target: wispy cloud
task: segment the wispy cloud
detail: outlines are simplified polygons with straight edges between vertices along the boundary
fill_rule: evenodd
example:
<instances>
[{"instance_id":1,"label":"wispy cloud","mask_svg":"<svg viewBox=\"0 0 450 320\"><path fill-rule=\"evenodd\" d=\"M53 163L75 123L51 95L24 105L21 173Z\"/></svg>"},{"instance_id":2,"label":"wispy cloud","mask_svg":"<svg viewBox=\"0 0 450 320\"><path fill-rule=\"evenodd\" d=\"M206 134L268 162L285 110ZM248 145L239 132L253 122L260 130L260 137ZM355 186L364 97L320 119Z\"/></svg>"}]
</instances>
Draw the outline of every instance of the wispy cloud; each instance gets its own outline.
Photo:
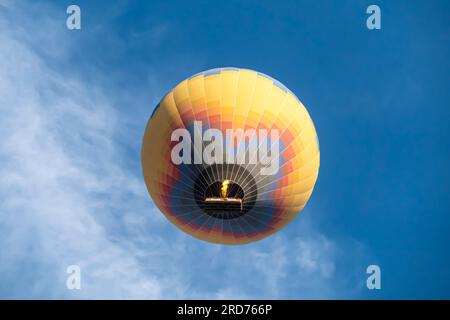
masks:
<instances>
[{"instance_id":1,"label":"wispy cloud","mask_svg":"<svg viewBox=\"0 0 450 320\"><path fill-rule=\"evenodd\" d=\"M132 175L120 165L120 151L114 143L114 136L117 125L117 115L106 100L79 82L58 73L47 65L26 41L11 37L12 32L0 35L0 105L2 116L0 122L2 141L0 148L1 204L0 271L2 276L0 295L6 297L55 297L66 296L71 293L65 288L65 267L71 264L80 264L82 271L84 287L80 295L84 297L140 297L155 298L160 297L161 278L157 280L151 275L143 273L134 255L115 243L103 221L113 221L116 211L123 211L126 220L128 207L125 201L136 202L135 208L147 204L145 191L137 175ZM25 282L17 292L14 283L21 281L23 271L27 274ZM113 285L119 280L121 285Z\"/></svg>"}]
</instances>

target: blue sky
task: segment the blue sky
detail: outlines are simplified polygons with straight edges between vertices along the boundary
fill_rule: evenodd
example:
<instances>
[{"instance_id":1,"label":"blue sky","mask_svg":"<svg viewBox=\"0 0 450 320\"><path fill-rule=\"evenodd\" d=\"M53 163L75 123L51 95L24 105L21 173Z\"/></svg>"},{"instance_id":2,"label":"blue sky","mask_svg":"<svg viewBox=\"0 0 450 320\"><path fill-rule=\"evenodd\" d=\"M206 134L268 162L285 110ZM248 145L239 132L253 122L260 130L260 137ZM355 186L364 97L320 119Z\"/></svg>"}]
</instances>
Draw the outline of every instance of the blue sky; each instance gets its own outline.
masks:
<instances>
[{"instance_id":1,"label":"blue sky","mask_svg":"<svg viewBox=\"0 0 450 320\"><path fill-rule=\"evenodd\" d=\"M0 182L0 298L233 298L450 298L449 138L450 65L450 6L448 1L219 1L115 1L111 4L102 1L0 1ZM146 122L160 98L178 82L197 72L226 65L261 71L281 81L305 103L316 126L321 148L321 166L318 181L309 203L296 220L276 235L253 244L235 247L208 244L185 235L163 217L149 199L141 174L140 145ZM82 30L70 31L65 28L67 5L74 3L82 8ZM379 264L382 274L382 290L370 292L365 286L367 265ZM65 286L67 265L79 264L82 274L82 290L69 291ZM366 7L378 3L382 13L382 30L370 32L366 27Z\"/></svg>"}]
</instances>

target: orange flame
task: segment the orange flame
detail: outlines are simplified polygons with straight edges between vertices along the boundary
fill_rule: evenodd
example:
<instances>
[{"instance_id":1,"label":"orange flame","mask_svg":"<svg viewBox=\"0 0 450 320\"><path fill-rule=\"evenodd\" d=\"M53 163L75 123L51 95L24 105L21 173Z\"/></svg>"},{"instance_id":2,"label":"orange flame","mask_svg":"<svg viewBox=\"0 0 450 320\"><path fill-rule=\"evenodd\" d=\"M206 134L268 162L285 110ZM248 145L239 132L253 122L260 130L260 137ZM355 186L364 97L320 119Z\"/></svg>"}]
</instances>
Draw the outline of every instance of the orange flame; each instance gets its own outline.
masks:
<instances>
[{"instance_id":1,"label":"orange flame","mask_svg":"<svg viewBox=\"0 0 450 320\"><path fill-rule=\"evenodd\" d=\"M227 197L228 189L228 187L231 182L230 180L225 180L222 182L221 193L222 197L225 198Z\"/></svg>"}]
</instances>

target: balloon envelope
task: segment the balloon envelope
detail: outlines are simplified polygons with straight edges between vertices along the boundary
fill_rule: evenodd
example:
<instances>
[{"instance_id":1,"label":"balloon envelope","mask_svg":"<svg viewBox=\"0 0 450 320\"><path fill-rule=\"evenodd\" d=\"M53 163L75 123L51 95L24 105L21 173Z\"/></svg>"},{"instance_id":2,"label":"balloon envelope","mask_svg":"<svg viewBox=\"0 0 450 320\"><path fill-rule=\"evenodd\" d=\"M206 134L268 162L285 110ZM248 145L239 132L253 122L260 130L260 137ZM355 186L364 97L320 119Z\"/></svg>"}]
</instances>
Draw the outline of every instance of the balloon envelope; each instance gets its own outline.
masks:
<instances>
[{"instance_id":1,"label":"balloon envelope","mask_svg":"<svg viewBox=\"0 0 450 320\"><path fill-rule=\"evenodd\" d=\"M278 81L261 73L246 69L220 68L202 72L181 82L161 100L148 122L144 135L141 155L144 179L152 199L164 215L183 231L193 236L210 242L228 244L243 244L267 237L290 223L306 204L312 192L318 175L320 159L319 144L313 123L306 109L294 94Z\"/></svg>"}]
</instances>

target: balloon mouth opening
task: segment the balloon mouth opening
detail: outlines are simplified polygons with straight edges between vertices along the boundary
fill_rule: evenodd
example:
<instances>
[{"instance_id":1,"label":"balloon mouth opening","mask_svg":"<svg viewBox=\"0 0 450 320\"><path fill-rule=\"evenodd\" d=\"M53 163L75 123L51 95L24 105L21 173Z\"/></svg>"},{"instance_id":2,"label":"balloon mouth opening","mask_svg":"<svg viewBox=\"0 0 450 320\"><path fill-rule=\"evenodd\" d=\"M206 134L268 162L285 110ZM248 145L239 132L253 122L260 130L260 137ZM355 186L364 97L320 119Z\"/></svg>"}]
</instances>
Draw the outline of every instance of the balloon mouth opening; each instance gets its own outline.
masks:
<instances>
[{"instance_id":1,"label":"balloon mouth opening","mask_svg":"<svg viewBox=\"0 0 450 320\"><path fill-rule=\"evenodd\" d=\"M256 202L257 192L256 184L251 173L242 166L238 165L213 165L203 169L197 178L194 188L194 197L198 207L206 214L212 217L220 219L233 219L241 217L250 211Z\"/></svg>"},{"instance_id":2,"label":"balloon mouth opening","mask_svg":"<svg viewBox=\"0 0 450 320\"><path fill-rule=\"evenodd\" d=\"M204 211L211 216L222 218L231 218L241 216L243 213L243 209L244 191L240 185L230 180L226 179L222 181L217 181L208 186L205 192L204 203Z\"/></svg>"}]
</instances>

